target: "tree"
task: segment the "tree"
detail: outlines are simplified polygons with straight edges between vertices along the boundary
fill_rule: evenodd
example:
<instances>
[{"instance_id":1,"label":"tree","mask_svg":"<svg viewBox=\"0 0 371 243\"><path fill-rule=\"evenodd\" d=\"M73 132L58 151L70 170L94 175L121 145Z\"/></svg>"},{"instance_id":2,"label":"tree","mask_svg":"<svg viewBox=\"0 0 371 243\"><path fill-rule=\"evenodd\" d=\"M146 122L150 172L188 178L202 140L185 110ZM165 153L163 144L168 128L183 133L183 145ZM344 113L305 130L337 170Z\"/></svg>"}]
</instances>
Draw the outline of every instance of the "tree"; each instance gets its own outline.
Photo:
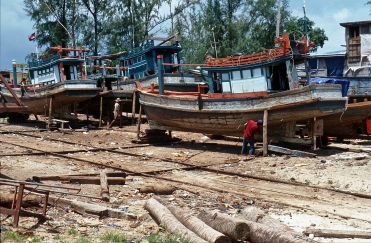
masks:
<instances>
[{"instance_id":1,"label":"tree","mask_svg":"<svg viewBox=\"0 0 371 243\"><path fill-rule=\"evenodd\" d=\"M66 47L70 44L75 47L76 43L76 37L78 34L78 14L77 12L78 4L77 0L42 0L38 1L28 0L24 0L25 7L24 9L27 15L31 17L31 20L35 21L35 27L37 31L37 44L39 47L44 46L55 46L59 45Z\"/></svg>"},{"instance_id":2,"label":"tree","mask_svg":"<svg viewBox=\"0 0 371 243\"><path fill-rule=\"evenodd\" d=\"M306 21L308 33L309 40L315 43L316 45L315 47L310 49L311 52L316 52L319 45L322 49L324 42L328 40L328 38L325 34L325 30L318 28L320 27L314 27L315 23L308 19ZM290 34L290 39L298 39L302 36L306 36L304 22L305 18L291 17L289 21L286 25L285 27L285 31Z\"/></svg>"},{"instance_id":3,"label":"tree","mask_svg":"<svg viewBox=\"0 0 371 243\"><path fill-rule=\"evenodd\" d=\"M371 5L371 1L369 1L365 4L367 4ZM370 11L370 16L371 14L371 9ZM371 7L371 6L370 5L370 7Z\"/></svg>"},{"instance_id":4,"label":"tree","mask_svg":"<svg viewBox=\"0 0 371 243\"><path fill-rule=\"evenodd\" d=\"M82 5L84 6L88 14L84 15L85 20L83 26L83 43L88 47L92 48L94 56L97 56L99 51L104 49L104 48L101 42L103 38L101 34L103 33L105 27L107 27L106 22L108 22L112 12L114 8L111 5L113 4L113 0L81 0Z\"/></svg>"}]
</instances>

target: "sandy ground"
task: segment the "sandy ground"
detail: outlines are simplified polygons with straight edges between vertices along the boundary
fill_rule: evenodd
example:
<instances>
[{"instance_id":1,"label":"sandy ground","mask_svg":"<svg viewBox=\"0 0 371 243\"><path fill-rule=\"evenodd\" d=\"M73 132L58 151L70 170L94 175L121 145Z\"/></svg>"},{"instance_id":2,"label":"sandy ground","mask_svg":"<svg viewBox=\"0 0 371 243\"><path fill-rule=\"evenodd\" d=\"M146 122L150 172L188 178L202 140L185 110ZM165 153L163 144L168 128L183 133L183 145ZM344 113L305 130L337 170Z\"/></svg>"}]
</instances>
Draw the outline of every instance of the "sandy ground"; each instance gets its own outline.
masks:
<instances>
[{"instance_id":1,"label":"sandy ground","mask_svg":"<svg viewBox=\"0 0 371 243\"><path fill-rule=\"evenodd\" d=\"M149 146L131 143L136 137L136 126L115 127L111 130L97 128L87 132L73 132L63 134L57 131L39 131L43 126L39 124L15 125L0 122L0 131L14 131L19 133L8 133L0 134L0 161L1 177L22 181L33 176L62 175L89 173L98 173L103 170L116 171L146 172L169 169L156 177L149 177L129 175L125 185L110 185L110 202L69 196L64 197L128 211L136 215L136 219L122 220L111 218L99 218L89 215L83 216L64 206L48 206L48 220L42 224L35 226L37 219L28 217L20 217L20 229L31 229L46 242L63 242L55 237L59 236L66 242L76 242L79 237L87 237L96 242L108 231L123 232L131 239L142 240L150 234L159 232L159 226L143 207L145 201L154 194L148 193L139 193L138 188L144 185L151 185L165 183L174 185L178 189L171 195L162 198L184 209L190 210L195 215L203 208L216 209L237 217L243 217L236 212L250 205L254 205L262 209L271 216L280 220L298 232L302 232L308 227L321 229L348 230L371 232L371 200L347 195L346 192L371 195L371 161L370 156L371 142L364 140L347 140L342 143L332 143L327 148L314 151L318 156L314 158L307 158L269 153L268 157L258 156L252 159L239 155L241 143L239 139L210 139L201 134L177 132L171 133L175 137L180 138L183 142ZM44 181L45 184L71 187L81 189L81 193L100 197L100 185L86 185L65 184L59 181ZM245 175L248 177L221 174L200 170L183 170L185 164L207 166L212 169ZM301 183L309 186L297 188L290 185L280 185L251 179L250 176ZM355 239L313 238L319 242L370 242L370 239ZM8 230L17 230L11 226L12 218L0 215L1 225ZM93 148L112 149L123 153L111 153L106 150L88 151ZM1 193L12 192L10 187L1 186ZM73 236L67 233L72 227L79 233ZM51 153L65 151L64 157ZM162 181L160 177L178 181L176 182ZM47 155L35 154L40 151L48 151ZM142 124L141 132L148 128L147 124ZM22 131L30 131L31 136L25 135ZM338 189L346 194L336 193ZM190 182L191 186L181 182Z\"/></svg>"}]
</instances>

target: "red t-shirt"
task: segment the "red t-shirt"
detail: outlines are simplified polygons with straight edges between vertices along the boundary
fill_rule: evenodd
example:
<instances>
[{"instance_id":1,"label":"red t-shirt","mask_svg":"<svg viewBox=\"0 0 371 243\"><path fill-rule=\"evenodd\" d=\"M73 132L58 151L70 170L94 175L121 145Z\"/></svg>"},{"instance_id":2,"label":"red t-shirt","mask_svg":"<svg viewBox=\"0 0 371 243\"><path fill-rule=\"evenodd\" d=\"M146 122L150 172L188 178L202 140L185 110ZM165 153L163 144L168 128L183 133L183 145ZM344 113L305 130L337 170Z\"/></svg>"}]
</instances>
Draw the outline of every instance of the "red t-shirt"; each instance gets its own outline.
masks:
<instances>
[{"instance_id":1,"label":"red t-shirt","mask_svg":"<svg viewBox=\"0 0 371 243\"><path fill-rule=\"evenodd\" d=\"M254 139L254 135L259 129L259 128L256 122L252 120L249 120L246 125L244 133L244 137L250 139Z\"/></svg>"}]
</instances>

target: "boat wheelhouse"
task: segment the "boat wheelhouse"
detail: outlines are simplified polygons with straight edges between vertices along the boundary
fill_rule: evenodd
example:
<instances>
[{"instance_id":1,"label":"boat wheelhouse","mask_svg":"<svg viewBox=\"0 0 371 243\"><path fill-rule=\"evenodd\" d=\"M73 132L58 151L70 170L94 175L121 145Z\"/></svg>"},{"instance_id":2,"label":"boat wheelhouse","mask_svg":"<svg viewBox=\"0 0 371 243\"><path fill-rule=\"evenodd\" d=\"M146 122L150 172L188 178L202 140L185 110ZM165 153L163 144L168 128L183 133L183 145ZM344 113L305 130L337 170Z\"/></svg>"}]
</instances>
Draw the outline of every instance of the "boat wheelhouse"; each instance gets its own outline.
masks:
<instances>
[{"instance_id":1,"label":"boat wheelhouse","mask_svg":"<svg viewBox=\"0 0 371 243\"><path fill-rule=\"evenodd\" d=\"M29 83L24 83L16 87L12 87L12 90L29 109L24 113L35 114L43 114L48 113L49 109L52 109L53 116L58 117L63 117L71 115L70 105L89 99L97 95L100 89L96 87L96 81L87 79L83 68L84 60L81 54L90 50L82 48L63 48L59 46L50 48L51 51L56 51L56 54L28 64L30 81ZM14 103L14 99L9 89L4 88L1 92L6 101L10 103ZM68 55L70 53L74 54Z\"/></svg>"}]
</instances>

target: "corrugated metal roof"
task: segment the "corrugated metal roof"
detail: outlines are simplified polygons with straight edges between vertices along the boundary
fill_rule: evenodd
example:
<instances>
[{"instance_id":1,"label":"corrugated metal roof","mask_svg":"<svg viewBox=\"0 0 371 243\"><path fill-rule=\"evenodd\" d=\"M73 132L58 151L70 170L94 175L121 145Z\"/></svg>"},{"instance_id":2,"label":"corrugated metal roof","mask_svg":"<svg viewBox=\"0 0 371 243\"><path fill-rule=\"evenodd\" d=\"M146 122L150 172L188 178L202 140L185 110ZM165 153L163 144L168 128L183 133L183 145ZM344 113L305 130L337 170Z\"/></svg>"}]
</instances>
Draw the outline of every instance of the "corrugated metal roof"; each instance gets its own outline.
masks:
<instances>
[{"instance_id":1,"label":"corrugated metal roof","mask_svg":"<svg viewBox=\"0 0 371 243\"><path fill-rule=\"evenodd\" d=\"M350 22L340 23L341 26L346 27L354 26L365 25L371 25L371 20L365 20L367 21L362 21Z\"/></svg>"}]
</instances>

